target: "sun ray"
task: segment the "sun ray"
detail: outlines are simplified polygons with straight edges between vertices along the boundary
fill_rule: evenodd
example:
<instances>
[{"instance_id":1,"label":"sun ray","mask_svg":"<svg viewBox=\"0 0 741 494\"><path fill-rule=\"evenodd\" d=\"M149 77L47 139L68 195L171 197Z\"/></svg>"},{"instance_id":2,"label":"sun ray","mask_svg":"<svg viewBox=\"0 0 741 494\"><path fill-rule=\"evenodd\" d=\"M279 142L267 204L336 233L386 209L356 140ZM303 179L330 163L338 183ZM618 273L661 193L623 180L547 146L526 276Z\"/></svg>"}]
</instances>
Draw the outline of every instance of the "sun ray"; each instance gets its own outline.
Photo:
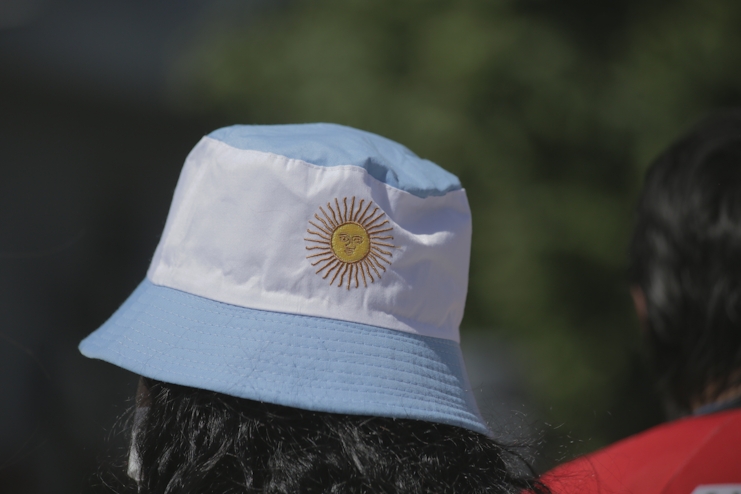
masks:
<instances>
[{"instance_id":1,"label":"sun ray","mask_svg":"<svg viewBox=\"0 0 741 494\"><path fill-rule=\"evenodd\" d=\"M345 197L344 199L343 197L344 210L343 217L343 221L346 222L348 221L348 214L347 197Z\"/></svg>"},{"instance_id":2,"label":"sun ray","mask_svg":"<svg viewBox=\"0 0 741 494\"><path fill-rule=\"evenodd\" d=\"M355 196L353 196L351 202L350 213L348 218L351 222L354 215L355 200Z\"/></svg>"},{"instance_id":3,"label":"sun ray","mask_svg":"<svg viewBox=\"0 0 741 494\"><path fill-rule=\"evenodd\" d=\"M378 206L373 209L375 210L368 216L368 217L364 219L363 224L367 226L368 226L372 223L371 222L378 218L383 217L384 213L381 209L379 212L379 208Z\"/></svg>"},{"instance_id":4,"label":"sun ray","mask_svg":"<svg viewBox=\"0 0 741 494\"><path fill-rule=\"evenodd\" d=\"M321 212L322 212L326 219L333 229L339 226L335 221L333 221L323 208L320 206L319 208Z\"/></svg>"},{"instance_id":5,"label":"sun ray","mask_svg":"<svg viewBox=\"0 0 741 494\"><path fill-rule=\"evenodd\" d=\"M393 256L393 254L392 253L379 248L374 246L371 250L376 253L381 253L389 256Z\"/></svg>"},{"instance_id":6,"label":"sun ray","mask_svg":"<svg viewBox=\"0 0 741 494\"><path fill-rule=\"evenodd\" d=\"M320 266L316 272L314 273L317 274L327 267L331 264L333 260L331 259L323 259L318 261L310 264L315 267ZM322 263L326 263L323 266Z\"/></svg>"},{"instance_id":7,"label":"sun ray","mask_svg":"<svg viewBox=\"0 0 741 494\"><path fill-rule=\"evenodd\" d=\"M378 257L381 259L386 260L385 255L391 257L393 257L390 252L384 252L377 249L373 249L371 252L373 255Z\"/></svg>"},{"instance_id":8,"label":"sun ray","mask_svg":"<svg viewBox=\"0 0 741 494\"><path fill-rule=\"evenodd\" d=\"M378 256L383 256L383 255L387 256L390 258L394 257L392 253L381 249L377 247L373 247L371 250L372 253Z\"/></svg>"},{"instance_id":9,"label":"sun ray","mask_svg":"<svg viewBox=\"0 0 741 494\"><path fill-rule=\"evenodd\" d=\"M329 247L315 246L306 246L306 250L317 250L321 249L324 250L329 249Z\"/></svg>"},{"instance_id":10,"label":"sun ray","mask_svg":"<svg viewBox=\"0 0 741 494\"><path fill-rule=\"evenodd\" d=\"M320 236L326 239L327 240L331 240L331 233L321 233L314 231L310 230L312 229L307 229L307 231L308 233ZM310 221L309 223L313 225L314 224Z\"/></svg>"},{"instance_id":11,"label":"sun ray","mask_svg":"<svg viewBox=\"0 0 741 494\"><path fill-rule=\"evenodd\" d=\"M378 234L379 233L384 233L384 231L382 230L380 231L369 231L368 234L369 236ZM388 223L388 220L386 220L380 225L377 226L381 227L379 226L384 226L384 223Z\"/></svg>"},{"instance_id":12,"label":"sun ray","mask_svg":"<svg viewBox=\"0 0 741 494\"><path fill-rule=\"evenodd\" d=\"M375 265L372 261L372 258L369 256L363 261L367 263L367 264L376 274L379 279L381 278L381 273L377 270Z\"/></svg>"},{"instance_id":13,"label":"sun ray","mask_svg":"<svg viewBox=\"0 0 741 494\"><path fill-rule=\"evenodd\" d=\"M345 264L345 266L342 273L340 277L340 280L338 284L338 287L342 287L342 286L344 283L344 278L345 274L348 274L349 276L348 272L350 269L352 265L353 264Z\"/></svg>"},{"instance_id":14,"label":"sun ray","mask_svg":"<svg viewBox=\"0 0 741 494\"><path fill-rule=\"evenodd\" d=\"M349 290L351 285L353 270L354 272L355 265L350 263L349 268L347 286L347 290Z\"/></svg>"},{"instance_id":15,"label":"sun ray","mask_svg":"<svg viewBox=\"0 0 741 494\"><path fill-rule=\"evenodd\" d=\"M335 229L331 226L323 219L317 214L315 214L314 217L323 224L326 229L331 231L331 230Z\"/></svg>"},{"instance_id":16,"label":"sun ray","mask_svg":"<svg viewBox=\"0 0 741 494\"><path fill-rule=\"evenodd\" d=\"M373 236L382 233L388 232L393 230L394 229L390 227L385 229L380 230L376 230L374 229L383 225L379 225L376 227L370 228L368 232L370 236Z\"/></svg>"},{"instance_id":17,"label":"sun ray","mask_svg":"<svg viewBox=\"0 0 741 494\"><path fill-rule=\"evenodd\" d=\"M340 224L340 222L338 221L334 211L329 202L328 201L327 206L328 208L332 214L333 219L335 223L339 226Z\"/></svg>"},{"instance_id":18,"label":"sun ray","mask_svg":"<svg viewBox=\"0 0 741 494\"><path fill-rule=\"evenodd\" d=\"M375 272L377 277L380 279L380 274L370 262L367 259L363 261L364 266L367 271L368 274L371 278L371 282L374 283L376 279L372 276L371 269Z\"/></svg>"},{"instance_id":19,"label":"sun ray","mask_svg":"<svg viewBox=\"0 0 741 494\"><path fill-rule=\"evenodd\" d=\"M376 255L372 254L371 253L368 257L368 258L371 262L371 266L375 265L377 266L385 272L386 271L386 267L384 266L377 260ZM379 276L380 278L380 273Z\"/></svg>"},{"instance_id":20,"label":"sun ray","mask_svg":"<svg viewBox=\"0 0 741 494\"><path fill-rule=\"evenodd\" d=\"M335 266L339 265L339 261L335 259L329 262L316 271L316 274L318 274L325 269L329 268L329 269L325 274L324 278L326 278L330 272L334 269Z\"/></svg>"},{"instance_id":21,"label":"sun ray","mask_svg":"<svg viewBox=\"0 0 741 494\"><path fill-rule=\"evenodd\" d=\"M364 225L365 228L372 231L383 226L387 223L388 223L388 220L386 220L381 223L377 225L371 226L371 222ZM373 220L373 223L381 219L383 215L381 215Z\"/></svg>"},{"instance_id":22,"label":"sun ray","mask_svg":"<svg viewBox=\"0 0 741 494\"><path fill-rule=\"evenodd\" d=\"M339 204L339 202L337 198L335 198L335 201L337 209L337 213L342 223L344 223L346 222L341 213L341 208Z\"/></svg>"},{"instance_id":23,"label":"sun ray","mask_svg":"<svg viewBox=\"0 0 741 494\"><path fill-rule=\"evenodd\" d=\"M348 265L347 263L341 263L341 267L338 270L330 283L332 286L338 274L342 273L339 281L338 286L342 286L342 280L344 277L344 273L346 272Z\"/></svg>"},{"instance_id":24,"label":"sun ray","mask_svg":"<svg viewBox=\"0 0 741 494\"><path fill-rule=\"evenodd\" d=\"M335 272L335 273L332 278L330 282L330 286L333 285L334 281L344 265L345 264L340 261L338 261L337 265L330 270ZM334 270L336 266L337 270L335 271ZM326 273L329 274L329 271Z\"/></svg>"},{"instance_id":25,"label":"sun ray","mask_svg":"<svg viewBox=\"0 0 741 494\"><path fill-rule=\"evenodd\" d=\"M323 228L318 225L312 221L310 219L309 223L324 233L330 237L332 236L331 232L327 231Z\"/></svg>"},{"instance_id":26,"label":"sun ray","mask_svg":"<svg viewBox=\"0 0 741 494\"><path fill-rule=\"evenodd\" d=\"M331 262L326 266L324 267L329 267L329 269L328 269L322 279L326 279L331 273L333 271L337 268L339 268L342 264L339 260L335 259L335 260ZM318 270L317 275L319 272Z\"/></svg>"},{"instance_id":27,"label":"sun ray","mask_svg":"<svg viewBox=\"0 0 741 494\"><path fill-rule=\"evenodd\" d=\"M366 214L369 208L372 206L373 202L371 201L369 201L369 202L362 214L356 221L358 223L362 224Z\"/></svg>"},{"instance_id":28,"label":"sun ray","mask_svg":"<svg viewBox=\"0 0 741 494\"><path fill-rule=\"evenodd\" d=\"M370 255L372 255L380 259L381 260L391 264L390 260L383 257L383 254L390 256L388 257L393 257L390 252L385 252L381 250L377 249L373 249L370 253Z\"/></svg>"},{"instance_id":29,"label":"sun ray","mask_svg":"<svg viewBox=\"0 0 741 494\"><path fill-rule=\"evenodd\" d=\"M307 260L308 259L320 256L327 255L334 256L334 254L329 249L325 249L324 252L322 252L314 254L307 256Z\"/></svg>"},{"instance_id":30,"label":"sun ray","mask_svg":"<svg viewBox=\"0 0 741 494\"><path fill-rule=\"evenodd\" d=\"M312 230L307 230L308 233L316 235L323 239L327 241L331 241L331 237L327 237L317 232L311 231Z\"/></svg>"},{"instance_id":31,"label":"sun ray","mask_svg":"<svg viewBox=\"0 0 741 494\"><path fill-rule=\"evenodd\" d=\"M353 221L357 222L357 220L359 216L362 209L364 203L364 199L361 199L358 206L358 210L356 211L355 216L352 220Z\"/></svg>"},{"instance_id":32,"label":"sun ray","mask_svg":"<svg viewBox=\"0 0 741 494\"><path fill-rule=\"evenodd\" d=\"M370 264L367 258L361 262L371 280L371 284L375 282L375 279L372 274L371 271L372 266ZM376 270L376 274L380 276L378 272ZM375 268L373 268L374 270L375 272Z\"/></svg>"},{"instance_id":33,"label":"sun ray","mask_svg":"<svg viewBox=\"0 0 741 494\"><path fill-rule=\"evenodd\" d=\"M377 252L373 252L371 253L370 253L369 257L371 257L374 259L378 259L378 260L386 262L389 265L391 265L391 261L378 254Z\"/></svg>"},{"instance_id":34,"label":"sun ray","mask_svg":"<svg viewBox=\"0 0 741 494\"><path fill-rule=\"evenodd\" d=\"M365 226L367 230L374 230L383 226L389 223L389 222L390 221L386 220L381 223L377 225L372 224L379 220L384 216L385 216L385 213L384 213L373 220L371 223L367 223Z\"/></svg>"},{"instance_id":35,"label":"sun ray","mask_svg":"<svg viewBox=\"0 0 741 494\"><path fill-rule=\"evenodd\" d=\"M375 237L371 235L371 239L375 241L376 240L393 240L394 237L392 236L385 236Z\"/></svg>"},{"instance_id":36,"label":"sun ray","mask_svg":"<svg viewBox=\"0 0 741 494\"><path fill-rule=\"evenodd\" d=\"M358 221L358 223L365 225L367 225L371 218L375 217L374 216L377 212L379 208L380 207L375 207L373 211L367 216L365 216Z\"/></svg>"},{"instance_id":37,"label":"sun ray","mask_svg":"<svg viewBox=\"0 0 741 494\"><path fill-rule=\"evenodd\" d=\"M393 248L396 247L392 244L381 242L374 241L373 244L375 246L379 246L377 245L384 246Z\"/></svg>"},{"instance_id":38,"label":"sun ray","mask_svg":"<svg viewBox=\"0 0 741 494\"><path fill-rule=\"evenodd\" d=\"M359 265L357 264L355 264L355 276L356 288L359 288L359 280L358 271L361 269Z\"/></svg>"},{"instance_id":39,"label":"sun ray","mask_svg":"<svg viewBox=\"0 0 741 494\"><path fill-rule=\"evenodd\" d=\"M364 269L363 268L363 263L362 260L359 264L359 270L362 276L364 282L364 286L367 287L367 282Z\"/></svg>"},{"instance_id":40,"label":"sun ray","mask_svg":"<svg viewBox=\"0 0 741 494\"><path fill-rule=\"evenodd\" d=\"M326 258L319 259L314 262L311 263L312 266L315 266L323 262L329 261L335 257L331 254L329 254L329 257L324 257ZM322 255L327 255L326 253Z\"/></svg>"},{"instance_id":41,"label":"sun ray","mask_svg":"<svg viewBox=\"0 0 741 494\"><path fill-rule=\"evenodd\" d=\"M386 233L386 232L391 230L392 229L385 230L387 229L377 230L373 230L373 228L379 228L386 225L389 221L390 220L385 220L384 222L369 229L368 235L376 235L380 233Z\"/></svg>"}]
</instances>

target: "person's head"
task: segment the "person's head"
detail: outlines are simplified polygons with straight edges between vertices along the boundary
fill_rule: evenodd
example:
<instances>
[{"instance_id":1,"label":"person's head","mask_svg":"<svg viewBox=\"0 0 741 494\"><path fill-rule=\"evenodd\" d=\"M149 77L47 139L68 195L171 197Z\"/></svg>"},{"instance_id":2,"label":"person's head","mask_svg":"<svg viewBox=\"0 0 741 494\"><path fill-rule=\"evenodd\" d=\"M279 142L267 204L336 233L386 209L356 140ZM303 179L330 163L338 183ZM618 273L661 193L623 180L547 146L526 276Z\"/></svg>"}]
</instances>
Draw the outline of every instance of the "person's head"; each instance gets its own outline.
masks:
<instances>
[{"instance_id":1,"label":"person's head","mask_svg":"<svg viewBox=\"0 0 741 494\"><path fill-rule=\"evenodd\" d=\"M467 289L471 220L466 195L457 178L392 141L361 131L327 123L283 126L236 126L218 130L203 139L189 155L177 186L167 223L145 280L110 320L79 345L82 352L145 376L133 444L133 475L139 479L141 493L199 492L514 492L532 484L507 462L514 458L495 442L479 412L468 382L457 338Z\"/></svg>"},{"instance_id":2,"label":"person's head","mask_svg":"<svg viewBox=\"0 0 741 494\"><path fill-rule=\"evenodd\" d=\"M642 322L651 358L662 388L673 405L685 413L705 404L716 401L741 384L741 111L730 111L707 119L675 143L655 160L648 171L638 205L630 252L630 274L634 299Z\"/></svg>"}]
</instances>

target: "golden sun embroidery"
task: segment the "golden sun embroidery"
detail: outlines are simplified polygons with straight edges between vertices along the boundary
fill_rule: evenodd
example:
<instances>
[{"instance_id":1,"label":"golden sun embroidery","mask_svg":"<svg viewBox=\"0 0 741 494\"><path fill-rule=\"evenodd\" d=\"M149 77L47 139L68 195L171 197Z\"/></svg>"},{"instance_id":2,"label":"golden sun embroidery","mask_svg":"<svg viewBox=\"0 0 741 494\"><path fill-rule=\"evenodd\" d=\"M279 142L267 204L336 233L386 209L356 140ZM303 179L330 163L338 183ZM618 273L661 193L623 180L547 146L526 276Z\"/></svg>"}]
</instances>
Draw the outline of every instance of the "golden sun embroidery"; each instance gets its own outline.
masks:
<instances>
[{"instance_id":1,"label":"golden sun embroidery","mask_svg":"<svg viewBox=\"0 0 741 494\"><path fill-rule=\"evenodd\" d=\"M371 211L372 201L368 202L364 209L365 201L361 199L356 210L356 200L353 196L349 207L347 196L341 204L336 198L334 208L328 201L327 206L328 213L322 206L318 207L322 215L314 214L316 221L309 220L310 227L307 231L311 238L304 238L308 243L306 250L317 251L307 256L313 266L319 266L316 274L322 274L323 279L331 278L329 282L332 286L337 279L339 287L346 286L349 291L353 281L356 288L359 288L361 277L365 288L381 275L391 263L392 253L384 248L394 249L395 245L386 242L394 238L389 233L392 229L388 220L383 220L385 213L376 206Z\"/></svg>"}]
</instances>

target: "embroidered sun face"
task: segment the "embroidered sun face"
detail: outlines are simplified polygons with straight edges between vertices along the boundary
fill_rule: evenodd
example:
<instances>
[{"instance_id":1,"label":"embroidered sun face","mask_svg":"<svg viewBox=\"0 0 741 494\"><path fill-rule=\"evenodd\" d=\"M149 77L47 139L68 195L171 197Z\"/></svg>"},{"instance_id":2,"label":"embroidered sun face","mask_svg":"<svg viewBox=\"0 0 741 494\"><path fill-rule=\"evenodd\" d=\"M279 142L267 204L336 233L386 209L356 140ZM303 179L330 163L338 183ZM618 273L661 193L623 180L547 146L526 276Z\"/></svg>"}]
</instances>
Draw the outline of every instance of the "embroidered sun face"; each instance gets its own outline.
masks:
<instances>
[{"instance_id":1,"label":"embroidered sun face","mask_svg":"<svg viewBox=\"0 0 741 494\"><path fill-rule=\"evenodd\" d=\"M370 201L361 200L357 206L355 196L348 207L348 197L342 200L343 208L337 198L335 204L327 203L327 211L320 205L321 216L315 213L316 222L310 219L306 249L313 252L307 256L313 266L318 266L316 273L327 279L332 286L337 279L339 287L346 286L348 290L353 286L358 289L361 279L365 287L379 278L391 263L392 253L384 248L392 249L396 246L388 242L394 238L390 234L392 227L382 211Z\"/></svg>"}]
</instances>

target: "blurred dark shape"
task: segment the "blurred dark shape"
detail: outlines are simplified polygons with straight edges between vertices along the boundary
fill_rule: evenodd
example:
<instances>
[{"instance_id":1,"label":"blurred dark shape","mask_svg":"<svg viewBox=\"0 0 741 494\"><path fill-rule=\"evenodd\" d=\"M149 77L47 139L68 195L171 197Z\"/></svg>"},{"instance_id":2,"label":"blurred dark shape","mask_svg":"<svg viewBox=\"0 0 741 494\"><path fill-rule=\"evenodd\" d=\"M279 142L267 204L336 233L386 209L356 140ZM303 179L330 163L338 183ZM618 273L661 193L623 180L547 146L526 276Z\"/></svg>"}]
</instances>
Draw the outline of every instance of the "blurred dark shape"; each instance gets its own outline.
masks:
<instances>
[{"instance_id":1,"label":"blurred dark shape","mask_svg":"<svg viewBox=\"0 0 741 494\"><path fill-rule=\"evenodd\" d=\"M89 103L80 99L48 95L3 81L0 85L3 94L13 94L13 100L3 99L0 126L0 147L3 151L3 168L0 186L0 389L0 492L88 492L98 465L107 459L102 452L123 447L118 440L104 448L106 433L130 403L137 378L116 368L82 358L76 350L78 341L107 318L142 278L161 230L180 166L190 147L206 130L203 124L176 117L161 110L131 110L112 103Z\"/></svg>"},{"instance_id":2,"label":"blurred dark shape","mask_svg":"<svg viewBox=\"0 0 741 494\"><path fill-rule=\"evenodd\" d=\"M161 96L170 40L193 17L202 3L54 1L4 2L0 8L0 143L3 156L0 165L0 435L0 491L5 494L91 492L103 489L97 472L124 458L123 436L114 434L117 419L123 417L135 389L136 377L114 367L82 358L77 351L78 341L105 320L141 280L160 233L183 159L194 143L215 124L205 118L184 118L167 109Z\"/></svg>"},{"instance_id":3,"label":"blurred dark shape","mask_svg":"<svg viewBox=\"0 0 741 494\"><path fill-rule=\"evenodd\" d=\"M42 91L63 91L108 99L113 98L135 104L161 104L165 92L170 59L176 56L181 46L198 27L200 20L218 7L228 4L226 0L206 2L201 0L185 0L175 3L162 1L118 0L99 2L92 0L10 0L0 5L0 63L5 77L19 78L45 87Z\"/></svg>"},{"instance_id":4,"label":"blurred dark shape","mask_svg":"<svg viewBox=\"0 0 741 494\"><path fill-rule=\"evenodd\" d=\"M22 26L30 22L41 13L47 2L43 0L6 0L0 4L0 30Z\"/></svg>"}]
</instances>

